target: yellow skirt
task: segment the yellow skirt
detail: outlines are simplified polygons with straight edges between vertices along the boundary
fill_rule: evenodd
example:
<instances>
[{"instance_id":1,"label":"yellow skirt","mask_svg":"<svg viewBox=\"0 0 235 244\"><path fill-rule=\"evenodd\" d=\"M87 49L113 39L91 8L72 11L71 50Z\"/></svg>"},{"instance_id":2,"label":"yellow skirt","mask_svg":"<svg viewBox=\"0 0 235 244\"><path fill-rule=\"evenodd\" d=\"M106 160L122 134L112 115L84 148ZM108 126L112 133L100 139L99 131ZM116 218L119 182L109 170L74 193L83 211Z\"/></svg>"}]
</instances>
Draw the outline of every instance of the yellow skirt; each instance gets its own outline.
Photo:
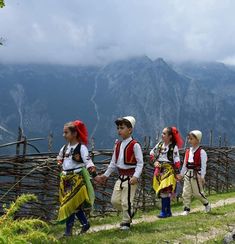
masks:
<instances>
[{"instance_id":1,"label":"yellow skirt","mask_svg":"<svg viewBox=\"0 0 235 244\"><path fill-rule=\"evenodd\" d=\"M156 191L157 195L160 191L170 187L173 189L170 191L174 192L176 187L176 181L173 167L168 163L163 163L161 166L161 173L159 173L159 175L153 177L153 189Z\"/></svg>"},{"instance_id":2,"label":"yellow skirt","mask_svg":"<svg viewBox=\"0 0 235 244\"><path fill-rule=\"evenodd\" d=\"M89 195L83 176L79 174L73 174L71 175L62 175L60 181L60 185L59 196L60 206L57 220L60 222L63 222L80 207L83 203L87 203L88 205L92 206L93 202L91 201L93 201L89 196Z\"/></svg>"}]
</instances>

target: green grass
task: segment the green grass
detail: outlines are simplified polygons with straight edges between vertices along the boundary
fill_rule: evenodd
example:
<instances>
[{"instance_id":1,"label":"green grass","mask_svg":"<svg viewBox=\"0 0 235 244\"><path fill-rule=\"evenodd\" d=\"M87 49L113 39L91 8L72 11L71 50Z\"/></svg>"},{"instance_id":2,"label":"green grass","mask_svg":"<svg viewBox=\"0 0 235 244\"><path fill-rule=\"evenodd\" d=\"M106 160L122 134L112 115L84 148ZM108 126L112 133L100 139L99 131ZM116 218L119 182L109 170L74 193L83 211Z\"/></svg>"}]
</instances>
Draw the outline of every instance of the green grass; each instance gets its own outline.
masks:
<instances>
[{"instance_id":1,"label":"green grass","mask_svg":"<svg viewBox=\"0 0 235 244\"><path fill-rule=\"evenodd\" d=\"M164 219L158 220L152 223L143 223L132 226L132 230L128 232L124 232L117 229L113 230L103 231L96 233L92 233L81 236L75 237L62 241L62 243L116 243L114 244L121 243L173 243L177 240L182 242L180 243L193 243L192 240L196 240L197 234L201 232L203 233L209 231L213 227L217 229L222 229L226 232L228 224L235 222L235 215L234 211L235 207L235 203L230 205L226 205L220 208L213 209L211 213L207 214L203 213L193 213L188 216L180 216ZM186 237L190 235L190 239Z\"/></svg>"},{"instance_id":2,"label":"green grass","mask_svg":"<svg viewBox=\"0 0 235 244\"><path fill-rule=\"evenodd\" d=\"M6 210L6 214L0 217L0 243L8 244L15 243L100 243L116 243L174 243L175 240L182 243L192 243L192 239L195 240L196 236L207 231L209 236L211 228L222 230L224 234L227 232L229 223L235 223L235 204L227 205L213 209L211 213L207 214L202 212L192 213L188 216L179 216L165 219L157 220L151 223L142 223L133 225L131 231L127 232L123 232L118 229L104 231L100 231L96 233L90 233L80 236L75 236L70 238L57 240L64 232L65 225L50 225L38 219L22 219L14 220L15 212L19 210L22 205L27 202L36 200L35 196L31 195L23 195L18 198L16 202L11 204L9 208ZM90 222L92 226L107 224L108 223L115 224L120 222L122 216L117 216L117 214L113 214L113 216L107 216L103 218L91 218ZM230 193L210 195L209 199L212 203L224 199L235 197L235 192L230 192ZM135 218L138 218L144 215L147 216L153 216L160 211L157 209L145 212L139 211ZM213 240L208 241L207 243L221 243L223 236L220 232L217 237L216 235ZM182 211L182 203L173 203L172 211L175 212ZM193 201L192 205L192 209L201 205L199 201ZM74 228L78 231L80 227L77 222Z\"/></svg>"},{"instance_id":3,"label":"green grass","mask_svg":"<svg viewBox=\"0 0 235 244\"><path fill-rule=\"evenodd\" d=\"M121 216L116 213L112 213L114 214L109 214L103 217L101 217L91 218L90 221L92 226L100 225L105 224L113 224L121 221ZM228 198L235 197L235 192L228 192L230 193L214 194L209 196L208 198L211 203L218 202L216 201L222 200ZM155 207L157 208L151 210L143 211L140 210L136 212L135 218L139 218L144 215L149 216L158 214L159 210L159 207ZM182 199L180 199L179 202L173 201L172 204L172 210L173 212L177 212L182 211ZM201 203L197 200L194 199L192 202L192 209L196 207L201 206Z\"/></svg>"},{"instance_id":4,"label":"green grass","mask_svg":"<svg viewBox=\"0 0 235 244\"><path fill-rule=\"evenodd\" d=\"M213 209L211 213L207 214L202 212L192 213L188 216L179 216L165 219L157 220L151 223L142 223L135 225L133 225L131 231L127 232L123 232L118 229L102 231L95 233L88 233L82 236L78 236L60 240L61 243L116 243L170 243L174 243L175 240L181 241L181 243L192 243L192 237L195 242L198 233L208 231L212 228L223 229L224 233L228 230L228 223L235 223L235 204L227 205L222 207ZM92 226L105 224L108 223L120 223L120 216L107 216L109 217L101 218L91 219ZM235 197L235 192L213 195L209 197L210 202L216 202L219 200ZM146 212L139 211L135 219L143 215L155 215L160 210L153 210ZM173 212L182 211L182 203L174 203L172 208ZM221 243L222 236L218 236L212 240L206 243ZM64 226L54 228L53 233L63 233ZM192 209L201 205L199 201L193 201L192 205ZM79 229L79 225L74 227ZM187 237L190 236L190 239Z\"/></svg>"}]
</instances>

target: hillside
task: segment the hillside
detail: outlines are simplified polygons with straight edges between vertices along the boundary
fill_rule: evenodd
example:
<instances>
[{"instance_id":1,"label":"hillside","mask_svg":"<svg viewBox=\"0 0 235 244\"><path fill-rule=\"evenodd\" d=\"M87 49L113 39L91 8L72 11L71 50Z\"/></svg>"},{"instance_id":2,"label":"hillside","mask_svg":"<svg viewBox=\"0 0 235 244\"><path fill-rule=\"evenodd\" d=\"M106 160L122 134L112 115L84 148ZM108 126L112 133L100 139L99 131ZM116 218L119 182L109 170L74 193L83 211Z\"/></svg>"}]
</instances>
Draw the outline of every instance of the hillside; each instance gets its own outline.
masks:
<instances>
[{"instance_id":1,"label":"hillside","mask_svg":"<svg viewBox=\"0 0 235 244\"><path fill-rule=\"evenodd\" d=\"M90 135L94 137L97 147L112 147L116 135L114 121L117 117L130 114L135 116L137 120L135 132L135 137L142 142L144 136L151 136L153 144L155 139L164 126L176 125L180 130L184 138L188 131L196 128L201 129L204 134L203 143L209 143L209 132L212 128L217 137L226 133L230 144L235 144L235 132L232 125L235 121L234 107L235 103L235 69L220 63L168 63L161 58L152 60L145 56L109 63L103 67L85 67L50 65L0 65L0 102L1 106L0 113L0 144L15 140L17 136L17 129L20 125L27 137L38 136L47 136L51 130L54 135L54 150L58 150L63 143L62 130L64 123L78 118L84 120L88 127ZM41 145L42 150L47 150L45 144Z\"/></svg>"}]
</instances>

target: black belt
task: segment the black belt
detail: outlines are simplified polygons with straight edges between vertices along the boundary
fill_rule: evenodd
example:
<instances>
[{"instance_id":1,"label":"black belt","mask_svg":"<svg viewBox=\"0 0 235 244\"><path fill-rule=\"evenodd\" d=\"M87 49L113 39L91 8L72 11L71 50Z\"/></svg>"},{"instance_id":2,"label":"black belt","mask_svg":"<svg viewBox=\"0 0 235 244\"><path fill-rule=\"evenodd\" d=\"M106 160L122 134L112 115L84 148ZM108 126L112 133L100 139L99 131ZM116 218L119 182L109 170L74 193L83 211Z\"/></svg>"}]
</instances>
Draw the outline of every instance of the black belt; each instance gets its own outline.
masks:
<instances>
[{"instance_id":1,"label":"black belt","mask_svg":"<svg viewBox=\"0 0 235 244\"><path fill-rule=\"evenodd\" d=\"M128 181L129 184L130 177L129 176L121 175L118 177L121 181L120 188L120 189L124 189L123 188L122 186L123 182Z\"/></svg>"},{"instance_id":2,"label":"black belt","mask_svg":"<svg viewBox=\"0 0 235 244\"><path fill-rule=\"evenodd\" d=\"M201 175L200 174L200 172L194 169L191 169L187 168L187 170L185 174L186 177L190 179L192 178L196 179L197 178L197 174ZM190 175L188 175L189 172Z\"/></svg>"},{"instance_id":3,"label":"black belt","mask_svg":"<svg viewBox=\"0 0 235 244\"><path fill-rule=\"evenodd\" d=\"M197 166L197 168L194 163L195 162L188 162L187 164L187 168L190 169L191 169L199 171L201 170L201 168Z\"/></svg>"}]
</instances>

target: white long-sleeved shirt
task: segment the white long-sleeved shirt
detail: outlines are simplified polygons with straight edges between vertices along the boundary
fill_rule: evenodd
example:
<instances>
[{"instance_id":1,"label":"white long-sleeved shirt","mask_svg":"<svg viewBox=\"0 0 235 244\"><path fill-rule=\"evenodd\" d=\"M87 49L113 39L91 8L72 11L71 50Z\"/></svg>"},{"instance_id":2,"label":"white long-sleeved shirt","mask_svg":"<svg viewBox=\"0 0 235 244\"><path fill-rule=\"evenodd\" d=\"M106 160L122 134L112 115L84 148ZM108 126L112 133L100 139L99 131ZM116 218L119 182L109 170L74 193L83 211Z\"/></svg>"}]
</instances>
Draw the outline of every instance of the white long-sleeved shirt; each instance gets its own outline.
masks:
<instances>
[{"instance_id":1,"label":"white long-sleeved shirt","mask_svg":"<svg viewBox=\"0 0 235 244\"><path fill-rule=\"evenodd\" d=\"M200 153L201 161L201 177L204 178L206 174L207 158L207 154L204 149L201 149ZM189 157L188 162L192 162L190 163L194 162L194 154L199 147L199 146L195 148L191 147L190 146L189 153ZM184 162L183 166L181 170L181 175L184 176L187 171L187 167L186 164L187 162L185 160L187 159L184 159Z\"/></svg>"},{"instance_id":2,"label":"white long-sleeved shirt","mask_svg":"<svg viewBox=\"0 0 235 244\"><path fill-rule=\"evenodd\" d=\"M160 152L160 153L158 151L158 147L160 142L150 151L150 155L158 156L157 161L162 162L170 162L170 161L167 156L167 154L169 150L169 145L165 145L165 143L163 143L162 148ZM173 156L174 164L178 163L179 161L180 163L180 159L178 147L176 144L173 151ZM158 155L155 154L158 154L158 153L160 154Z\"/></svg>"},{"instance_id":3,"label":"white long-sleeved shirt","mask_svg":"<svg viewBox=\"0 0 235 244\"><path fill-rule=\"evenodd\" d=\"M85 164L82 164L72 159L72 152L74 151L78 144L72 145L68 144L66 150L64 159L63 159L63 155L64 145L60 150L58 157L57 155L57 160L63 160L63 162L62 166L64 171L68 170L75 169L79 167L83 166L87 168L94 166L94 164L90 158L88 150L86 146L82 144L81 147L80 154L81 152L81 157L84 163Z\"/></svg>"},{"instance_id":4,"label":"white long-sleeved shirt","mask_svg":"<svg viewBox=\"0 0 235 244\"><path fill-rule=\"evenodd\" d=\"M135 172L133 176L139 178L142 172L143 166L144 165L143 158L143 154L140 146L137 142L134 146L134 152L137 163L136 165L128 165L124 164L124 150L127 145L132 139L132 137L130 137L122 141L120 148L119 155L117 162L116 161L116 151L114 148L114 152L112 156L111 161L105 173L103 174L107 177L108 177L118 168L122 169L126 169L135 168Z\"/></svg>"}]
</instances>

